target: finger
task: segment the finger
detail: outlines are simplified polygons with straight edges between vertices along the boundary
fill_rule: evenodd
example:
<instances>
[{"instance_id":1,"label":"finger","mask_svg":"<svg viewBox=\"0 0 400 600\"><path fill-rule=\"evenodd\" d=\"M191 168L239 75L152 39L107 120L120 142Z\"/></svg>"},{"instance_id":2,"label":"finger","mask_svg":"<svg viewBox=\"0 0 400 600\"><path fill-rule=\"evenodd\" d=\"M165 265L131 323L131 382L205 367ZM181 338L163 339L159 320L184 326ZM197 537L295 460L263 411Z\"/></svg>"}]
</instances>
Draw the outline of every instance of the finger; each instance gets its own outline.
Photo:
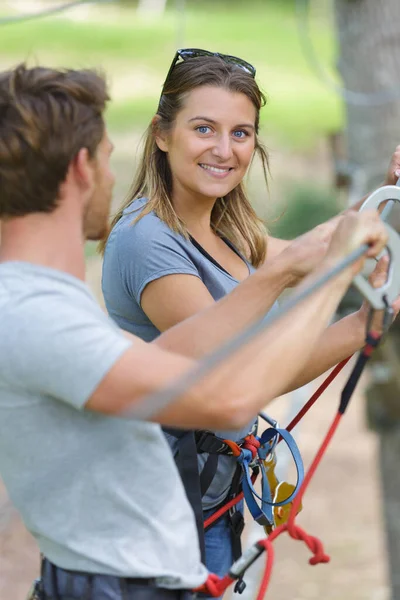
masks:
<instances>
[{"instance_id":1,"label":"finger","mask_svg":"<svg viewBox=\"0 0 400 600\"><path fill-rule=\"evenodd\" d=\"M400 308L400 298L399 298L393 302L392 307L395 318L399 314Z\"/></svg>"},{"instance_id":2,"label":"finger","mask_svg":"<svg viewBox=\"0 0 400 600\"><path fill-rule=\"evenodd\" d=\"M378 288L384 285L387 279L389 262L389 257L384 255L378 262L374 270L369 277L369 281L374 288Z\"/></svg>"},{"instance_id":3,"label":"finger","mask_svg":"<svg viewBox=\"0 0 400 600\"><path fill-rule=\"evenodd\" d=\"M395 315L396 317L400 310L400 296L399 296L392 305L393 313L394 311L394 317Z\"/></svg>"},{"instance_id":4,"label":"finger","mask_svg":"<svg viewBox=\"0 0 400 600\"><path fill-rule=\"evenodd\" d=\"M388 240L388 236L386 228L382 222L376 222L372 221L370 225L367 236L367 242L370 246L367 256L374 257L378 255L386 246Z\"/></svg>"}]
</instances>

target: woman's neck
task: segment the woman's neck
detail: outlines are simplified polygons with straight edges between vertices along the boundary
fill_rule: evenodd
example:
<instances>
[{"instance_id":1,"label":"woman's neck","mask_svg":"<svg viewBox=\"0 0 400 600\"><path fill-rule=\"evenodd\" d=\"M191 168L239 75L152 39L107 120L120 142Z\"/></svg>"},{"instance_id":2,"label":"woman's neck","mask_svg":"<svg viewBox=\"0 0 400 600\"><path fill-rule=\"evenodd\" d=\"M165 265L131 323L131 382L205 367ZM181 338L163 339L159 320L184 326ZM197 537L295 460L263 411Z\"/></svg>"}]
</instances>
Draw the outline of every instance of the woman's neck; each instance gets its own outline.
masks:
<instances>
[{"instance_id":1,"label":"woman's neck","mask_svg":"<svg viewBox=\"0 0 400 600\"><path fill-rule=\"evenodd\" d=\"M211 226L211 214L217 199L203 197L199 198L178 196L178 197L173 198L173 205L176 212L185 225L190 234L195 238L202 238L206 236L214 235Z\"/></svg>"}]
</instances>

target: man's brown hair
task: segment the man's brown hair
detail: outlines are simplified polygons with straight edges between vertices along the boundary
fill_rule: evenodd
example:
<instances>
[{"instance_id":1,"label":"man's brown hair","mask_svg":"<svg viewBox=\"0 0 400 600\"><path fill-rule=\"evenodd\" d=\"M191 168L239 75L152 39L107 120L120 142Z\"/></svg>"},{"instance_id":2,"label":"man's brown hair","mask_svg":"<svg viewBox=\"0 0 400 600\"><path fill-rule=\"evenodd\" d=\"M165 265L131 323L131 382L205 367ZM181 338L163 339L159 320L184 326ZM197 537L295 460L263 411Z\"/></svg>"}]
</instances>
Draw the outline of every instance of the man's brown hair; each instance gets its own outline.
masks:
<instances>
[{"instance_id":1,"label":"man's brown hair","mask_svg":"<svg viewBox=\"0 0 400 600\"><path fill-rule=\"evenodd\" d=\"M94 157L98 146L104 134L103 112L109 98L104 78L93 70L58 70L40 67L28 68L23 64L12 70L0 73L0 219L21 216L36 212L51 212L56 208L59 189L67 174L68 166L81 148L87 148L90 156Z\"/></svg>"}]
</instances>

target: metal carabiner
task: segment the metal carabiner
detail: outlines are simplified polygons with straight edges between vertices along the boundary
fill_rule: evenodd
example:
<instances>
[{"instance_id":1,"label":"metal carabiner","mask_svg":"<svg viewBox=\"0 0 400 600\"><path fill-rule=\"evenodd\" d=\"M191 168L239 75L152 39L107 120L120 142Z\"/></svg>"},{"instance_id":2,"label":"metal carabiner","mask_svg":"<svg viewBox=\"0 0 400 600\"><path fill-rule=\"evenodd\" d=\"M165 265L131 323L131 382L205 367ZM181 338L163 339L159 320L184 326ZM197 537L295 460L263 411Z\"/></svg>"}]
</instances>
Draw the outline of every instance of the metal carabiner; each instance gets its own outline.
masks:
<instances>
[{"instance_id":1,"label":"metal carabiner","mask_svg":"<svg viewBox=\"0 0 400 600\"><path fill-rule=\"evenodd\" d=\"M400 236L391 226L385 223L389 238L386 246L389 256L389 266L387 279L383 286L374 289L369 282L363 275L359 274L354 278L353 283L363 296L370 304L373 309L378 310L387 310L397 298L400 293ZM391 185L379 188L370 195L361 206L360 211L368 209L378 209L381 203L390 200L400 202L400 187Z\"/></svg>"},{"instance_id":2,"label":"metal carabiner","mask_svg":"<svg viewBox=\"0 0 400 600\"><path fill-rule=\"evenodd\" d=\"M265 413L261 411L258 414L259 418L260 417L269 424L272 428L277 429L279 428L279 424L277 420L274 419ZM274 453L276 447L278 443L280 436L277 434L269 443L269 448L268 453L270 454Z\"/></svg>"}]
</instances>

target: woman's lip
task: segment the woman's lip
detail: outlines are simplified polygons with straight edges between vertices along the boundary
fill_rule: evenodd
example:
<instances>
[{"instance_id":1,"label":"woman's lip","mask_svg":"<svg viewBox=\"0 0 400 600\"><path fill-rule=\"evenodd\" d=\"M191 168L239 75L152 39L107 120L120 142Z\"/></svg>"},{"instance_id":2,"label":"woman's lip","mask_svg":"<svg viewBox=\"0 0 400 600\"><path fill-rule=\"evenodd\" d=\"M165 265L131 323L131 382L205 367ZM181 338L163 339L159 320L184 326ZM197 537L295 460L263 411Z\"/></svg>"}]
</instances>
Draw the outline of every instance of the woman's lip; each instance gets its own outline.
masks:
<instances>
[{"instance_id":1,"label":"woman's lip","mask_svg":"<svg viewBox=\"0 0 400 600\"><path fill-rule=\"evenodd\" d=\"M205 163L199 163L200 168L212 176L216 178L224 178L228 176L233 169L233 167L228 167L216 166ZM214 169L218 169L219 170L214 170Z\"/></svg>"}]
</instances>

